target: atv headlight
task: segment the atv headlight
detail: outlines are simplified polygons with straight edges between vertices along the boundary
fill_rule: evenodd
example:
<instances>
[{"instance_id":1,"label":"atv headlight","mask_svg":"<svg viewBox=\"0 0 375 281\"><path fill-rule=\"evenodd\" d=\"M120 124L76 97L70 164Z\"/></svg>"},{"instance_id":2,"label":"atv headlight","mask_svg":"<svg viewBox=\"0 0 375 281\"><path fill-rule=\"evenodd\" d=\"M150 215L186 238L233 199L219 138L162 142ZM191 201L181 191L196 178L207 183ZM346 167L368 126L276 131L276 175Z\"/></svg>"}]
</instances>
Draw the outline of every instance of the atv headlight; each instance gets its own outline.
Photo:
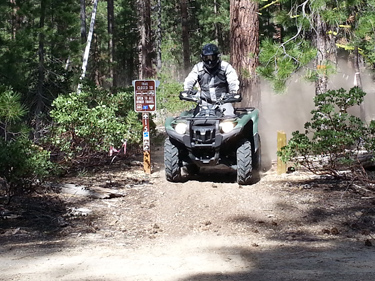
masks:
<instances>
[{"instance_id":1,"label":"atv headlight","mask_svg":"<svg viewBox=\"0 0 375 281\"><path fill-rule=\"evenodd\" d=\"M223 133L227 133L231 131L232 131L235 126L235 123L233 122L225 121L220 123L220 128Z\"/></svg>"},{"instance_id":2,"label":"atv headlight","mask_svg":"<svg viewBox=\"0 0 375 281\"><path fill-rule=\"evenodd\" d=\"M175 130L177 133L182 135L186 133L187 129L187 124L185 123L177 123L175 127Z\"/></svg>"}]
</instances>

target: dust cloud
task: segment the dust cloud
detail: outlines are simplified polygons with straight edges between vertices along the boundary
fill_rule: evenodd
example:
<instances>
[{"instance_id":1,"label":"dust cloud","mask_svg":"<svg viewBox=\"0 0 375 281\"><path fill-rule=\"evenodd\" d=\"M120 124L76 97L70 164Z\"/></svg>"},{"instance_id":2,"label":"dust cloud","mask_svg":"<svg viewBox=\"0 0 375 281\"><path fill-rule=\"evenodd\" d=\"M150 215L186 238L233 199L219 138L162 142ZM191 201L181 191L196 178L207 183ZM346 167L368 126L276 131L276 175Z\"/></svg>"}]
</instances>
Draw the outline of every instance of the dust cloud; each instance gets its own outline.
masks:
<instances>
[{"instance_id":1,"label":"dust cloud","mask_svg":"<svg viewBox=\"0 0 375 281\"><path fill-rule=\"evenodd\" d=\"M303 132L305 123L311 120L311 112L314 108L314 104L313 99L315 95L315 90L314 83L307 82L300 74L295 74L288 83L287 90L282 94L276 94L268 82L261 80L261 103L259 127L262 143L262 166L266 169L270 167L271 163L277 159L276 153L277 151L277 131L285 131L288 140L290 139L292 132L299 130ZM354 86L354 70L348 60L340 60L338 66L338 70L336 74L329 79L328 89L334 90L343 88L347 90ZM367 71L361 70L361 77L363 89L367 94L364 101L367 121L375 119L375 109L373 105L375 102L375 94L373 74ZM359 107L354 107L350 113L359 116Z\"/></svg>"}]
</instances>

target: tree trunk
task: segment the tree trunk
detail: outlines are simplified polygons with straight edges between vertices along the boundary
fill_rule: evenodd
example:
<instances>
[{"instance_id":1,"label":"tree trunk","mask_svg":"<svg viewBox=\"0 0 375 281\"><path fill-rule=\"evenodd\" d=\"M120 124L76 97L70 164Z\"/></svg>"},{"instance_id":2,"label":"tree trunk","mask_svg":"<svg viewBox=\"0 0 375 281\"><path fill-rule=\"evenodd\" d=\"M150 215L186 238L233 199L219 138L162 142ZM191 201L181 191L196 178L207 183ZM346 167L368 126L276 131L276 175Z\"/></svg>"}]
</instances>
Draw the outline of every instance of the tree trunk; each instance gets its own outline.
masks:
<instances>
[{"instance_id":1,"label":"tree trunk","mask_svg":"<svg viewBox=\"0 0 375 281\"><path fill-rule=\"evenodd\" d=\"M327 58L331 64L332 63L336 68L337 66L337 53L336 40L336 36L334 32L328 32L327 35ZM326 28L331 31L334 30L334 26L330 26Z\"/></svg>"},{"instance_id":2,"label":"tree trunk","mask_svg":"<svg viewBox=\"0 0 375 281\"><path fill-rule=\"evenodd\" d=\"M14 40L16 39L16 35L18 28L19 30L20 22L20 18L18 14L19 7L17 5L16 0L10 0L10 6L12 9L11 27L11 29L12 39Z\"/></svg>"},{"instance_id":3,"label":"tree trunk","mask_svg":"<svg viewBox=\"0 0 375 281\"><path fill-rule=\"evenodd\" d=\"M327 26L325 22L321 19L320 14L317 14L315 18L316 34L316 41L317 55L315 63L316 64L316 68L318 75L317 80L315 83L316 95L321 94L327 92L328 79L327 70L327 36L326 38L327 30Z\"/></svg>"},{"instance_id":4,"label":"tree trunk","mask_svg":"<svg viewBox=\"0 0 375 281\"><path fill-rule=\"evenodd\" d=\"M85 77L87 68L88 61L90 48L93 35L95 22L97 9L98 1L99 0L95 0L93 6L92 16L91 19L89 32L86 46L83 57L82 67L82 71L79 84L77 88L77 94L79 94L81 93L82 81Z\"/></svg>"},{"instance_id":5,"label":"tree trunk","mask_svg":"<svg viewBox=\"0 0 375 281\"><path fill-rule=\"evenodd\" d=\"M151 5L150 0L138 0L139 14L139 22L140 42L139 46L140 52L140 65L139 78L144 79L153 77L154 73L152 65L152 48L151 25Z\"/></svg>"},{"instance_id":6,"label":"tree trunk","mask_svg":"<svg viewBox=\"0 0 375 281\"><path fill-rule=\"evenodd\" d=\"M181 0L180 3L181 15L182 31L182 35L183 53L184 77L190 70L190 50L189 39L189 35L188 6L188 0Z\"/></svg>"},{"instance_id":7,"label":"tree trunk","mask_svg":"<svg viewBox=\"0 0 375 281\"><path fill-rule=\"evenodd\" d=\"M274 23L268 23L274 27L275 31L273 35L273 37L274 41L281 45L281 44L283 41L283 29L282 25L278 24L273 22ZM276 9L277 9L279 13L280 11L281 13L282 9L281 3L275 3Z\"/></svg>"},{"instance_id":8,"label":"tree trunk","mask_svg":"<svg viewBox=\"0 0 375 281\"><path fill-rule=\"evenodd\" d=\"M162 41L162 11L161 0L157 0L157 52L156 50L157 63L156 61L157 70L160 71L162 67L162 53L161 49Z\"/></svg>"},{"instance_id":9,"label":"tree trunk","mask_svg":"<svg viewBox=\"0 0 375 281\"><path fill-rule=\"evenodd\" d=\"M218 44L220 41L220 34L219 27L218 23L216 23L214 24L215 30L215 39ZM217 17L218 13L218 5L217 0L214 0L214 16ZM220 43L219 46L221 46Z\"/></svg>"},{"instance_id":10,"label":"tree trunk","mask_svg":"<svg viewBox=\"0 0 375 281\"><path fill-rule=\"evenodd\" d=\"M38 59L39 59L38 68L38 72L37 93L36 97L35 120L35 127L34 140L39 140L42 123L40 119L43 105L43 91L45 76L45 69L44 60L45 54L44 45L45 37L44 30L46 6L46 0L41 0L40 21L39 25L40 31L39 36Z\"/></svg>"},{"instance_id":11,"label":"tree trunk","mask_svg":"<svg viewBox=\"0 0 375 281\"><path fill-rule=\"evenodd\" d=\"M242 95L241 107L246 107L253 106L259 108L261 101L260 85L259 78L256 73L256 68L259 64L259 32L258 5L258 1L236 0L231 0L230 5L230 28L231 32L230 36L231 52L231 63L238 73L240 80L240 91Z\"/></svg>"},{"instance_id":12,"label":"tree trunk","mask_svg":"<svg viewBox=\"0 0 375 281\"><path fill-rule=\"evenodd\" d=\"M80 0L80 20L81 26L80 24L81 41L83 45L85 43L87 39L86 24L86 7L85 0Z\"/></svg>"},{"instance_id":13,"label":"tree trunk","mask_svg":"<svg viewBox=\"0 0 375 281\"><path fill-rule=\"evenodd\" d=\"M114 0L108 0L107 3L108 23L108 31L109 39L108 43L109 61L109 76L111 89L112 89L117 86L116 85L114 70L114 61L115 45L113 41L114 39Z\"/></svg>"}]
</instances>

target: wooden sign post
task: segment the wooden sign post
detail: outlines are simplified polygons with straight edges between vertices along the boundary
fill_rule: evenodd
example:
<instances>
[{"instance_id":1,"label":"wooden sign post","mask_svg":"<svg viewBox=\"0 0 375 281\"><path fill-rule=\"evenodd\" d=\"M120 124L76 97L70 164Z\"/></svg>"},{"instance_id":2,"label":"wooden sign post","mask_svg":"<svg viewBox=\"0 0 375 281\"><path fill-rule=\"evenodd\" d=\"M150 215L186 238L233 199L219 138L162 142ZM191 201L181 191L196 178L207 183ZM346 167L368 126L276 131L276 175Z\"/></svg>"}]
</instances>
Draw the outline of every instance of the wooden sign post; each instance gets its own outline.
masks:
<instances>
[{"instance_id":1,"label":"wooden sign post","mask_svg":"<svg viewBox=\"0 0 375 281\"><path fill-rule=\"evenodd\" d=\"M149 123L149 113L145 112L143 113L142 113L143 133L143 142L144 162L143 160L144 165L144 169L145 173L150 174L151 174L151 162L150 143Z\"/></svg>"},{"instance_id":2,"label":"wooden sign post","mask_svg":"<svg viewBox=\"0 0 375 281\"><path fill-rule=\"evenodd\" d=\"M151 174L151 157L150 134L150 121L149 113L156 111L156 84L154 80L133 80L134 92L134 108L136 112L142 112L143 136L143 145L144 159L143 164L145 173Z\"/></svg>"}]
</instances>

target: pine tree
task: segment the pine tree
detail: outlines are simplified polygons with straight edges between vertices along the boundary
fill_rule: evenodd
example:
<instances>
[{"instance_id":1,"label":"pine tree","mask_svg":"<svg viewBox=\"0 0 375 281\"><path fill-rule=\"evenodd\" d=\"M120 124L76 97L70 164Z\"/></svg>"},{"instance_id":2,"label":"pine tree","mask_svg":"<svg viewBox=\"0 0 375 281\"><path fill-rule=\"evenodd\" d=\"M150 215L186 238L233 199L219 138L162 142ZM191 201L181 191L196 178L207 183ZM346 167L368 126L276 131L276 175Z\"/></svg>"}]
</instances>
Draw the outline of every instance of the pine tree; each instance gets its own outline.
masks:
<instances>
[{"instance_id":1,"label":"pine tree","mask_svg":"<svg viewBox=\"0 0 375 281\"><path fill-rule=\"evenodd\" d=\"M260 93L259 80L256 72L256 68L259 62L258 58L259 50L259 24L257 12L258 12L258 3L255 1L251 1L231 0L231 11L230 16L231 20L230 24L231 28L231 62L234 68L239 72L240 84L240 91L242 95L242 99L241 106L245 107L254 106L259 108L260 104Z\"/></svg>"}]
</instances>

